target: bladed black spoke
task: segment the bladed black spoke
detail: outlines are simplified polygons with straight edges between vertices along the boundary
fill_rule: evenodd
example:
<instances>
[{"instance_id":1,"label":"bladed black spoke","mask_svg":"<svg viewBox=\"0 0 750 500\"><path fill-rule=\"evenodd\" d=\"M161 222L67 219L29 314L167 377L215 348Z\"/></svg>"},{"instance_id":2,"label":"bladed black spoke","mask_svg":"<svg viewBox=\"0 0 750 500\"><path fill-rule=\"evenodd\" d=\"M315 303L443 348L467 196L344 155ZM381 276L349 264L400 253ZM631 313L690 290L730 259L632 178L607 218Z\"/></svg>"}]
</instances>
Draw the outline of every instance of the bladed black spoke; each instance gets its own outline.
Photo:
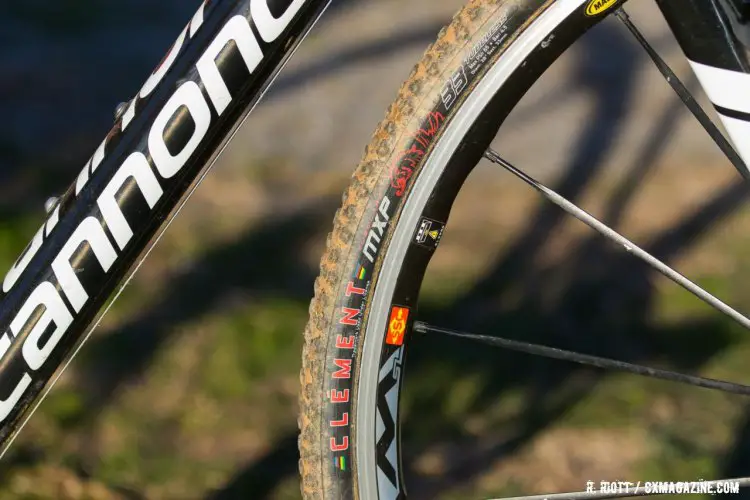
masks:
<instances>
[{"instance_id":1,"label":"bladed black spoke","mask_svg":"<svg viewBox=\"0 0 750 500\"><path fill-rule=\"evenodd\" d=\"M667 64L658 54L632 22L626 12L622 9L618 9L616 15L628 29L645 50L657 68L680 98L736 169L746 180L750 178L750 172L742 159L734 148L704 111L687 88L680 80Z\"/></svg>"},{"instance_id":2,"label":"bladed black spoke","mask_svg":"<svg viewBox=\"0 0 750 500\"><path fill-rule=\"evenodd\" d=\"M740 395L750 395L750 386L655 368L620 361L537 344L513 340L501 337L477 334L438 327L417 321L413 327L414 331L422 333L438 333L475 341L511 350L600 368L620 371L707 388Z\"/></svg>"},{"instance_id":3,"label":"bladed black spoke","mask_svg":"<svg viewBox=\"0 0 750 500\"><path fill-rule=\"evenodd\" d=\"M571 215L609 239L623 246L625 250L644 261L665 276L683 287L707 303L736 321L746 328L750 328L750 319L699 286L681 274L659 260L585 211L505 160L496 152L490 148L486 151L484 156L491 161L503 167L534 188L550 201L558 206Z\"/></svg>"}]
</instances>

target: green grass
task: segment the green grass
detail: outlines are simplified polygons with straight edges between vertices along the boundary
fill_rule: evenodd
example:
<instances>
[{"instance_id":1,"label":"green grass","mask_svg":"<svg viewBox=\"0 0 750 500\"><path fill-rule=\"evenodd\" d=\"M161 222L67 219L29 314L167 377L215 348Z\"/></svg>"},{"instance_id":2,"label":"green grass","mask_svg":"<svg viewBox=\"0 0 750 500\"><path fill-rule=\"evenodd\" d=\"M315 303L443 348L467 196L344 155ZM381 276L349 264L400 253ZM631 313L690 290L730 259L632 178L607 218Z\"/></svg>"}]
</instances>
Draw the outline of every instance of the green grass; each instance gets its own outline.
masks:
<instances>
[{"instance_id":1,"label":"green grass","mask_svg":"<svg viewBox=\"0 0 750 500\"><path fill-rule=\"evenodd\" d=\"M41 219L38 214L30 215L19 215L14 217L12 214L3 214L4 220L0 227L0 265L3 270L3 278L5 271L11 267L19 257L27 245L33 238L36 232L39 228Z\"/></svg>"},{"instance_id":2,"label":"green grass","mask_svg":"<svg viewBox=\"0 0 750 500\"><path fill-rule=\"evenodd\" d=\"M290 373L289 367L295 366L301 347L302 338L300 334L306 321L306 309L299 304L281 300L270 300L243 309L230 315L218 318L214 328L215 343L206 355L202 379L206 392L216 399L231 398L247 395L257 382L273 377Z\"/></svg>"}]
</instances>

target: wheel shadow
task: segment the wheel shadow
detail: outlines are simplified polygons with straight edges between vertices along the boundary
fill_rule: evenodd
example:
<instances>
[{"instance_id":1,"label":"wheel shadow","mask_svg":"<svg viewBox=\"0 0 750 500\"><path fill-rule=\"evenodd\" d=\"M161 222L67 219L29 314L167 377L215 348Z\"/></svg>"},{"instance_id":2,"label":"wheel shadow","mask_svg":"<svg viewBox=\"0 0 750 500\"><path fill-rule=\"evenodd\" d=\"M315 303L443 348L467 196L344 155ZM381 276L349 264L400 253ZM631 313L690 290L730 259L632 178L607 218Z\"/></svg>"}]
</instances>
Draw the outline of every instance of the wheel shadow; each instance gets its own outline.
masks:
<instances>
[{"instance_id":1,"label":"wheel shadow","mask_svg":"<svg viewBox=\"0 0 750 500\"><path fill-rule=\"evenodd\" d=\"M277 442L271 450L259 458L255 459L251 464L239 471L220 489L205 496L205 500L239 500L249 498L250 494L253 498L262 499L269 498L272 493L282 479L298 474L298 466L299 454L297 448L297 432L286 436Z\"/></svg>"}]
</instances>

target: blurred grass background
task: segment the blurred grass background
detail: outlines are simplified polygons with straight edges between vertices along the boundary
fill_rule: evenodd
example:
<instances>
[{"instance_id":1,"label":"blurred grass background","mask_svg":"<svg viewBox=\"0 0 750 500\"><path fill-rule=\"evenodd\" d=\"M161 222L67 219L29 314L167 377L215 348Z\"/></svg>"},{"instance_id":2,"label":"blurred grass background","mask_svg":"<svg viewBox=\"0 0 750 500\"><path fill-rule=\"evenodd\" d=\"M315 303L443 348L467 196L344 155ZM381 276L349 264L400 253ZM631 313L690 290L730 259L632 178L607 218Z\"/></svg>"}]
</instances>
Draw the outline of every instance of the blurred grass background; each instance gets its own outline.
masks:
<instances>
[{"instance_id":1,"label":"blurred grass background","mask_svg":"<svg viewBox=\"0 0 750 500\"><path fill-rule=\"evenodd\" d=\"M0 465L0 498L45 499L297 499L296 394L302 330L324 240L344 186L370 134L410 67L463 1L397 0L339 2L303 47L218 166L201 187ZM583 488L587 480L691 480L744 475L750 468L750 412L743 398L494 350L446 338L416 337L410 355L404 397L404 456L412 497L460 499ZM732 170L617 24L608 22L583 38L525 98L494 144L500 152L741 310L750 302L750 219L746 191ZM419 317L427 321L741 382L750 376L748 333L545 203L509 175L482 163L462 191L424 285ZM0 123L0 267L8 267L38 227L45 198L63 191L107 130L116 104L134 94L195 8L197 2L131 0L124 2L31 0L0 5L0 106L7 119ZM633 18L694 88L673 39L649 2L631 2Z\"/></svg>"}]
</instances>

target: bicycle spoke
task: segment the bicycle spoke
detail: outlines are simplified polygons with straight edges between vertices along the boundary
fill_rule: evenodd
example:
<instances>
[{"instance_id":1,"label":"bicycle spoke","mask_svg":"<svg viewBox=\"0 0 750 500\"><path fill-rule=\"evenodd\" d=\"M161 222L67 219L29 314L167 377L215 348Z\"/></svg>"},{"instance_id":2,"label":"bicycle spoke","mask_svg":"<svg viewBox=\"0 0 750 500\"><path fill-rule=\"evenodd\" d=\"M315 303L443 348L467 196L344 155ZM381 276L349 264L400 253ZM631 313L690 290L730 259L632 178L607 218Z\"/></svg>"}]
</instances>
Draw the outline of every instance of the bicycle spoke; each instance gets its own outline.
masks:
<instances>
[{"instance_id":1,"label":"bicycle spoke","mask_svg":"<svg viewBox=\"0 0 750 500\"><path fill-rule=\"evenodd\" d=\"M644 261L668 278L680 285L707 303L736 321L743 326L750 329L750 319L665 264L579 207L517 168L505 160L496 152L490 148L484 154L485 158L503 167L537 190L547 199L604 236L621 245L628 251Z\"/></svg>"},{"instance_id":2,"label":"bicycle spoke","mask_svg":"<svg viewBox=\"0 0 750 500\"><path fill-rule=\"evenodd\" d=\"M630 487L620 489L616 492L606 493L599 491L594 491L590 492L584 491L560 493L541 495L536 495L513 497L503 497L490 500L592 500L641 496L645 496L662 495L666 493L658 492L646 492L645 485L638 483ZM686 482L684 484L701 489L708 486L716 487L719 483L728 482L734 482L739 483L739 488L744 488L750 486L750 477L716 480Z\"/></svg>"},{"instance_id":3,"label":"bicycle spoke","mask_svg":"<svg viewBox=\"0 0 750 500\"><path fill-rule=\"evenodd\" d=\"M480 342L511 350L600 368L617 370L649 377L678 382L699 387L707 388L735 394L750 396L750 386L650 367L561 349L537 344L513 340L501 337L484 335L458 331L435 326L422 322L416 321L413 327L415 331L422 333L438 333Z\"/></svg>"},{"instance_id":4,"label":"bicycle spoke","mask_svg":"<svg viewBox=\"0 0 750 500\"><path fill-rule=\"evenodd\" d=\"M698 103L690 92L668 65L657 53L630 19L627 13L622 9L618 9L615 14L619 18L645 50L657 68L690 111L703 127L712 139L746 181L750 179L750 172L742 159L731 144L724 136Z\"/></svg>"}]
</instances>

